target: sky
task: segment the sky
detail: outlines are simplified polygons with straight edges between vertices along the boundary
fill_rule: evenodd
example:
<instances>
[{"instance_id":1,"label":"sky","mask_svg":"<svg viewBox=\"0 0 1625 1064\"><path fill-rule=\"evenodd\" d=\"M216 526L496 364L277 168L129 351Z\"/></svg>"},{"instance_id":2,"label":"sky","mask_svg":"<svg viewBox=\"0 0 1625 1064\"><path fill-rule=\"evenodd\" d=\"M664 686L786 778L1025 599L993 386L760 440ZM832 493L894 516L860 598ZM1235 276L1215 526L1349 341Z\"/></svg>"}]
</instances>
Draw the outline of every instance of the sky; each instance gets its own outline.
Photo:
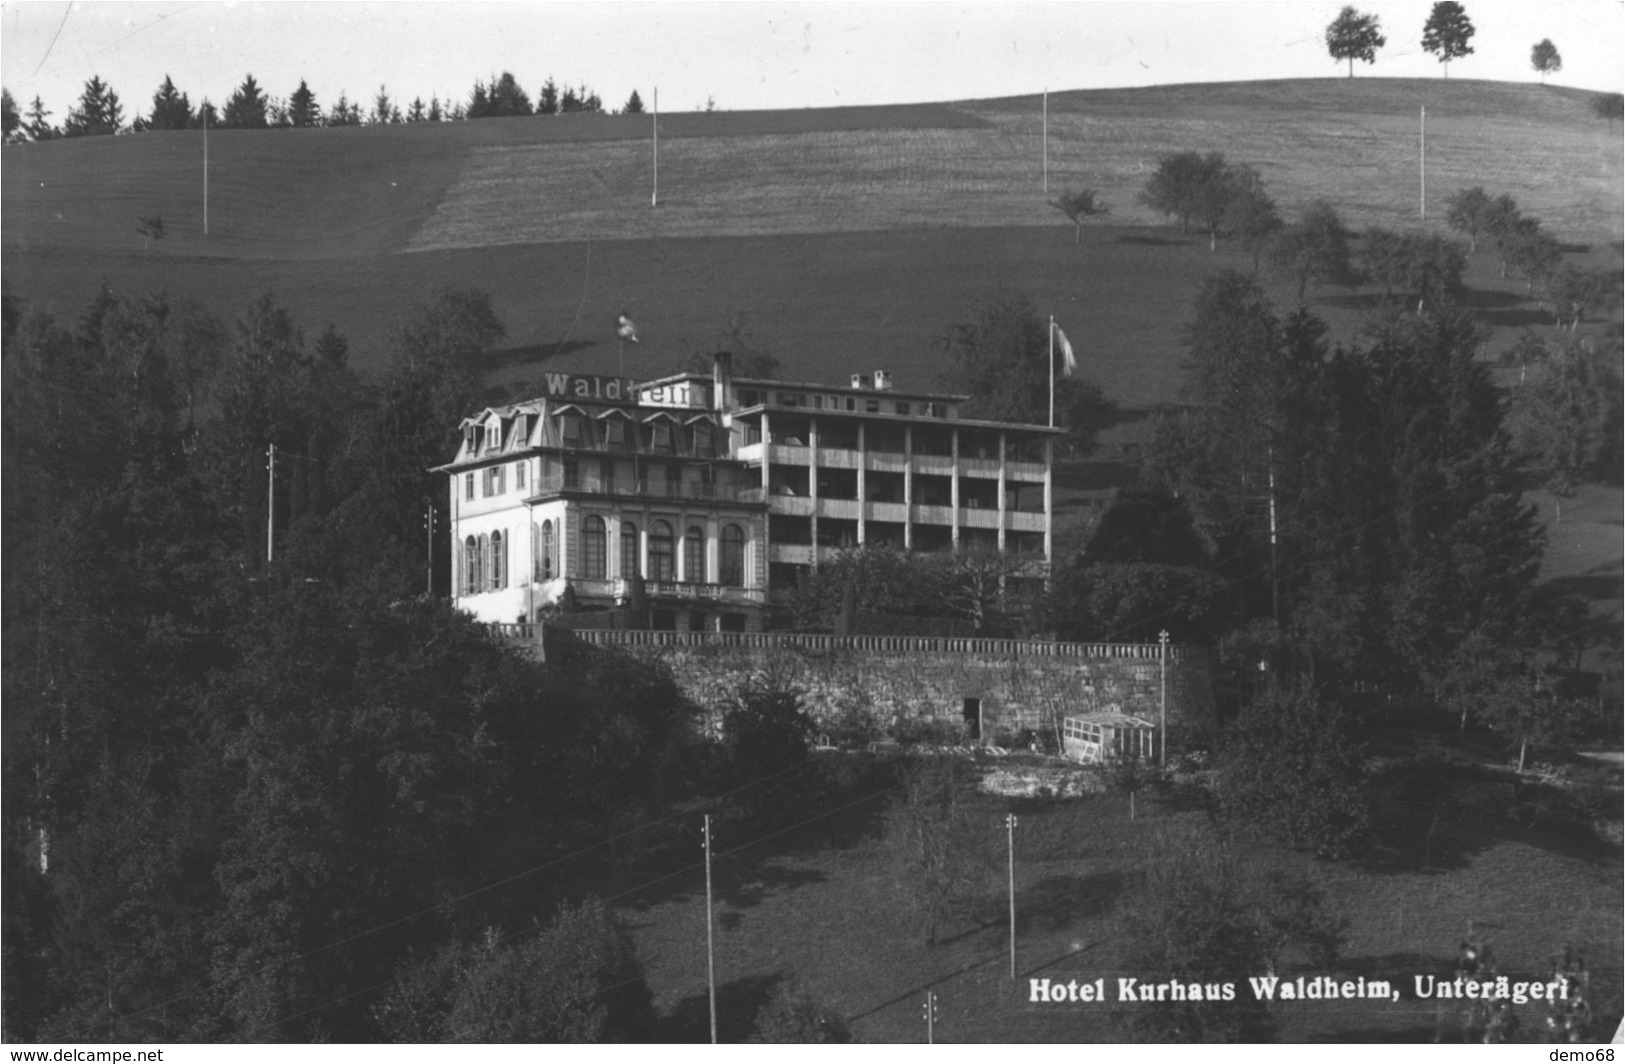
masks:
<instances>
[{"instance_id":1,"label":"sky","mask_svg":"<svg viewBox=\"0 0 1625 1064\"><path fill-rule=\"evenodd\" d=\"M585 84L614 110L636 89L647 107L658 90L661 111L694 110L712 99L718 109L743 110L962 100L1065 90L1176 83L1342 76L1346 69L1325 54L1324 31L1343 5L1336 2L1241 0L1035 3L1017 2L680 2L319 2L255 0L141 3L16 0L0 4L0 81L23 109L38 94L58 125L93 74L118 92L127 119L150 110L152 95L167 73L196 106L204 96L221 104L249 73L269 95L286 98L304 78L325 109L342 93L368 107L381 84L402 108L414 97L466 100L474 82L509 70L533 98L549 76L561 86ZM1450 77L1534 82L1529 51L1541 38L1551 38L1564 62L1551 84L1618 92L1625 86L1625 4L1619 0L1466 2L1476 53L1450 64ZM1432 2L1423 1L1355 4L1378 17L1388 41L1371 67L1357 62L1355 76L1442 77L1442 65L1419 44Z\"/></svg>"}]
</instances>

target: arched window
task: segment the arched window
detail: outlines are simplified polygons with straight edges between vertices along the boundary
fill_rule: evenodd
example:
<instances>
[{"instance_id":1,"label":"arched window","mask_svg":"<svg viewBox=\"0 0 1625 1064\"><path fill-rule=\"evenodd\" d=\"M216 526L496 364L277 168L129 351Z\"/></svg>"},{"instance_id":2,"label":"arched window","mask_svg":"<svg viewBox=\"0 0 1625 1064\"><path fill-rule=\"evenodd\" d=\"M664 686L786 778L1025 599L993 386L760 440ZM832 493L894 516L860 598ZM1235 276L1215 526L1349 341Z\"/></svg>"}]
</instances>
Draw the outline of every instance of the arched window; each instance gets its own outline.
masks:
<instances>
[{"instance_id":1,"label":"arched window","mask_svg":"<svg viewBox=\"0 0 1625 1064\"><path fill-rule=\"evenodd\" d=\"M635 523L623 520L621 524L620 537L620 569L619 576L624 579L631 579L641 575L640 555L638 539L638 529Z\"/></svg>"},{"instance_id":2,"label":"arched window","mask_svg":"<svg viewBox=\"0 0 1625 1064\"><path fill-rule=\"evenodd\" d=\"M581 548L585 578L601 580L606 578L607 537L606 526L602 517L591 515L584 521Z\"/></svg>"},{"instance_id":3,"label":"arched window","mask_svg":"<svg viewBox=\"0 0 1625 1064\"><path fill-rule=\"evenodd\" d=\"M491 541L489 535L480 535L478 549L478 560L477 591L484 592L492 589L490 576Z\"/></svg>"},{"instance_id":4,"label":"arched window","mask_svg":"<svg viewBox=\"0 0 1625 1064\"><path fill-rule=\"evenodd\" d=\"M649 543L649 578L655 581L675 581L675 539L672 527L667 521L655 521L651 527Z\"/></svg>"},{"instance_id":5,"label":"arched window","mask_svg":"<svg viewBox=\"0 0 1625 1064\"><path fill-rule=\"evenodd\" d=\"M539 578L544 581L553 579L555 566L554 541L554 529L551 520L542 522L540 536L540 571Z\"/></svg>"},{"instance_id":6,"label":"arched window","mask_svg":"<svg viewBox=\"0 0 1625 1064\"><path fill-rule=\"evenodd\" d=\"M732 587L744 587L744 572L745 538L742 529L738 525L731 524L724 526L721 536L721 584Z\"/></svg>"},{"instance_id":7,"label":"arched window","mask_svg":"<svg viewBox=\"0 0 1625 1064\"><path fill-rule=\"evenodd\" d=\"M698 583L705 582L705 543L703 530L698 526L690 526L684 538L682 579L687 582Z\"/></svg>"},{"instance_id":8,"label":"arched window","mask_svg":"<svg viewBox=\"0 0 1625 1064\"><path fill-rule=\"evenodd\" d=\"M505 539L501 531L495 531L491 537L491 554L490 585L493 590L498 590L506 587L506 562Z\"/></svg>"},{"instance_id":9,"label":"arched window","mask_svg":"<svg viewBox=\"0 0 1625 1064\"><path fill-rule=\"evenodd\" d=\"M466 538L464 546L465 552L463 567L463 593L468 596L479 592L480 566L479 545L477 539L471 535Z\"/></svg>"}]
</instances>

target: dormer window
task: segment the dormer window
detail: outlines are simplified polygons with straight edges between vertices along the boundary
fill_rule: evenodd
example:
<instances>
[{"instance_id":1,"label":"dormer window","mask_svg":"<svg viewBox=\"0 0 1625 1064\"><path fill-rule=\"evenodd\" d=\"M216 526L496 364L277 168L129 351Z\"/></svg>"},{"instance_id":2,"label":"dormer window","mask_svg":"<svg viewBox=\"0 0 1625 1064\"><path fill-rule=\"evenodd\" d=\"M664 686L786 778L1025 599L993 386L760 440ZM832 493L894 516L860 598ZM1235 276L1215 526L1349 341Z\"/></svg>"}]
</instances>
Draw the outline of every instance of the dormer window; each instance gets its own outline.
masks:
<instances>
[{"instance_id":1,"label":"dormer window","mask_svg":"<svg viewBox=\"0 0 1625 1064\"><path fill-rule=\"evenodd\" d=\"M671 432L671 426L669 422L664 420L658 420L651 425L651 449L656 453L670 454L672 449Z\"/></svg>"},{"instance_id":2,"label":"dormer window","mask_svg":"<svg viewBox=\"0 0 1625 1064\"><path fill-rule=\"evenodd\" d=\"M469 424L464 426L464 442L465 450L471 453L475 451L478 445L478 440L479 434L477 425Z\"/></svg>"},{"instance_id":3,"label":"dormer window","mask_svg":"<svg viewBox=\"0 0 1625 1064\"><path fill-rule=\"evenodd\" d=\"M514 420L514 432L513 439L516 446L523 446L527 439L527 419L525 414L518 414Z\"/></svg>"},{"instance_id":4,"label":"dormer window","mask_svg":"<svg viewBox=\"0 0 1625 1064\"><path fill-rule=\"evenodd\" d=\"M568 448L579 448L581 444L581 426L579 418L573 414L564 414L561 418L561 435L564 446Z\"/></svg>"},{"instance_id":5,"label":"dormer window","mask_svg":"<svg viewBox=\"0 0 1625 1064\"><path fill-rule=\"evenodd\" d=\"M499 418L486 425L484 448L488 450L501 448L501 423Z\"/></svg>"},{"instance_id":6,"label":"dormer window","mask_svg":"<svg viewBox=\"0 0 1625 1064\"><path fill-rule=\"evenodd\" d=\"M626 443L625 420L619 417L610 417L605 420L606 444L614 448L624 448Z\"/></svg>"},{"instance_id":7,"label":"dormer window","mask_svg":"<svg viewBox=\"0 0 1625 1064\"><path fill-rule=\"evenodd\" d=\"M693 426L694 453L700 457L713 457L715 453L713 427L710 423L700 422Z\"/></svg>"}]
</instances>

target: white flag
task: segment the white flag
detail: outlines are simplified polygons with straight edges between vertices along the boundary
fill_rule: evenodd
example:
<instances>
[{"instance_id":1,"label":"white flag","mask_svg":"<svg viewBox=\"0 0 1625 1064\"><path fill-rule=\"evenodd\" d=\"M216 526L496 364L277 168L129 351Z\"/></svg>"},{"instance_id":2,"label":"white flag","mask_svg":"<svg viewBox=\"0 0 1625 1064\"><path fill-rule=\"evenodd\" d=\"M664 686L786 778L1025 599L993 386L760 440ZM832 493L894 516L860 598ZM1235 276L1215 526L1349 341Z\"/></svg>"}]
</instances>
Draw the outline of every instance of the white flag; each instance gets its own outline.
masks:
<instances>
[{"instance_id":1,"label":"white flag","mask_svg":"<svg viewBox=\"0 0 1625 1064\"><path fill-rule=\"evenodd\" d=\"M1052 325L1055 335L1058 339L1063 361L1062 376L1071 377L1076 368L1076 361L1072 347L1064 333L1058 325Z\"/></svg>"},{"instance_id":2,"label":"white flag","mask_svg":"<svg viewBox=\"0 0 1625 1064\"><path fill-rule=\"evenodd\" d=\"M634 322L623 313L618 316L617 325L617 334L623 339L634 343L638 342L637 330Z\"/></svg>"}]
</instances>

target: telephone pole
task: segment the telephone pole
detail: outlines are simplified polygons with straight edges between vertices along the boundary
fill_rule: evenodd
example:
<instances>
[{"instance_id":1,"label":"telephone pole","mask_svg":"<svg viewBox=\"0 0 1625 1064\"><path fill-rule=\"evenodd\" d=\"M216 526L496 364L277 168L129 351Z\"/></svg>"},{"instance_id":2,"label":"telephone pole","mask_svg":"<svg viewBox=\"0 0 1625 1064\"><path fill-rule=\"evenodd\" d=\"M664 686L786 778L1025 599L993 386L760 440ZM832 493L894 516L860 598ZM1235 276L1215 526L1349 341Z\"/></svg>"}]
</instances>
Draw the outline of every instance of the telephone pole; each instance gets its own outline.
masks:
<instances>
[{"instance_id":1,"label":"telephone pole","mask_svg":"<svg viewBox=\"0 0 1625 1064\"><path fill-rule=\"evenodd\" d=\"M714 952L711 859L711 816L706 814L704 820L704 837L706 884L706 918L708 981L711 1043L717 1044L716 989L714 967Z\"/></svg>"},{"instance_id":2,"label":"telephone pole","mask_svg":"<svg viewBox=\"0 0 1625 1064\"><path fill-rule=\"evenodd\" d=\"M1420 108L1420 132L1419 136L1420 146L1420 195L1419 218L1425 220L1426 196L1425 137L1425 105Z\"/></svg>"},{"instance_id":3,"label":"telephone pole","mask_svg":"<svg viewBox=\"0 0 1625 1064\"><path fill-rule=\"evenodd\" d=\"M433 504L429 503L426 508L426 514L424 522L427 534L426 551L426 592L431 599L433 598L434 544L434 537L436 518Z\"/></svg>"},{"instance_id":4,"label":"telephone pole","mask_svg":"<svg viewBox=\"0 0 1625 1064\"><path fill-rule=\"evenodd\" d=\"M268 491L267 500L268 506L266 536L266 557L268 564L274 560L274 508L276 452L275 443L268 445Z\"/></svg>"},{"instance_id":5,"label":"telephone pole","mask_svg":"<svg viewBox=\"0 0 1625 1064\"><path fill-rule=\"evenodd\" d=\"M1164 628L1159 634L1161 677L1159 744L1159 768L1166 770L1167 704L1167 663L1169 640L1169 632Z\"/></svg>"},{"instance_id":6,"label":"telephone pole","mask_svg":"<svg viewBox=\"0 0 1625 1064\"><path fill-rule=\"evenodd\" d=\"M1014 861L1013 834L1018 818L1013 814L1007 814L1006 820L1007 832L1008 866L1009 917L1010 933L1010 975L1013 981L1017 976L1016 951L1016 909L1014 879Z\"/></svg>"},{"instance_id":7,"label":"telephone pole","mask_svg":"<svg viewBox=\"0 0 1625 1064\"><path fill-rule=\"evenodd\" d=\"M936 1017L937 1005L936 993L928 990L924 1007L924 1016L927 1028L927 1044L934 1044L934 1022Z\"/></svg>"}]
</instances>

